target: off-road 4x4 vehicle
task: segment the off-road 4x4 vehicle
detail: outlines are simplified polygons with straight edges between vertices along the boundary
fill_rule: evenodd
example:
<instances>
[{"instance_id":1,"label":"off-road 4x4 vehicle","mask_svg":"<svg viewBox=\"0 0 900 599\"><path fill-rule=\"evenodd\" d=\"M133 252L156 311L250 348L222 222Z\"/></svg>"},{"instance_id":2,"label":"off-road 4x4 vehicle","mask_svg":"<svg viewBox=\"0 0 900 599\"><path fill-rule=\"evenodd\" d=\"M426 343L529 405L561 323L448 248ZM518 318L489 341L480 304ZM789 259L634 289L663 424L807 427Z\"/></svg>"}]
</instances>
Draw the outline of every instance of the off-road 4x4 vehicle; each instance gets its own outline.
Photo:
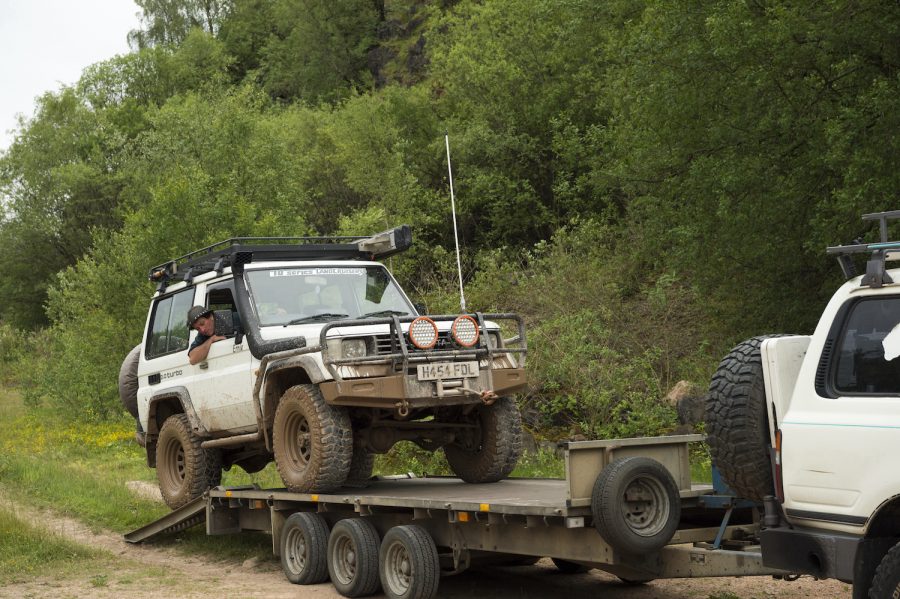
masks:
<instances>
[{"instance_id":1,"label":"off-road 4x4 vehicle","mask_svg":"<svg viewBox=\"0 0 900 599\"><path fill-rule=\"evenodd\" d=\"M409 440L428 450L443 448L452 470L466 482L494 482L513 471L521 451L521 418L511 394L525 388L523 319L511 313L421 316L385 266L377 261L411 246L410 228L403 226L368 238L238 238L215 244L156 267L149 274L159 287L152 299L142 344L135 350L138 420L144 431L148 465L156 468L161 491L169 507L177 508L219 483L222 469L237 465L252 473L274 461L287 489L299 492L323 492L370 478L374 454L386 452L398 441ZM193 304L215 311L217 331L227 339L212 344L206 361L190 366L187 350L192 338L185 317ZM503 340L501 324L511 337Z\"/></svg>"},{"instance_id":2,"label":"off-road 4x4 vehicle","mask_svg":"<svg viewBox=\"0 0 900 599\"><path fill-rule=\"evenodd\" d=\"M764 502L766 514L760 536L764 565L791 572L852 582L854 599L900 597L900 478L896 461L900 447L900 269L886 270L886 261L900 259L900 241L888 240L888 221L900 219L900 211L864 215L863 219L880 224L880 242L828 247L828 253L837 256L847 280L833 295L812 335L782 335L755 337L739 344L723 359L711 383L707 413L707 432L713 460L725 480L740 496ZM852 259L853 254L867 254L866 273L857 277Z\"/></svg>"}]
</instances>

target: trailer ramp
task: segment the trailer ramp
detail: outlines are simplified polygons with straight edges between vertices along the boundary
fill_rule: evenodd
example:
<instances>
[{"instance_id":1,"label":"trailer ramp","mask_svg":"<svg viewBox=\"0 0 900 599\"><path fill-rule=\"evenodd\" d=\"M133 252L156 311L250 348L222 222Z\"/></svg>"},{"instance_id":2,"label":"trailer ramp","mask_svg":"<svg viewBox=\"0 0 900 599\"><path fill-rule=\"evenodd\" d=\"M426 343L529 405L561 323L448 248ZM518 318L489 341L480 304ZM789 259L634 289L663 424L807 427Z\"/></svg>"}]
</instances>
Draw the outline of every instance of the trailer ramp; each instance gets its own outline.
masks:
<instances>
[{"instance_id":1,"label":"trailer ramp","mask_svg":"<svg viewBox=\"0 0 900 599\"><path fill-rule=\"evenodd\" d=\"M206 521L207 498L205 494L188 503L180 508L169 513L155 521L143 527L124 535L125 540L130 543L138 543L152 538L162 534L174 533L189 529Z\"/></svg>"}]
</instances>

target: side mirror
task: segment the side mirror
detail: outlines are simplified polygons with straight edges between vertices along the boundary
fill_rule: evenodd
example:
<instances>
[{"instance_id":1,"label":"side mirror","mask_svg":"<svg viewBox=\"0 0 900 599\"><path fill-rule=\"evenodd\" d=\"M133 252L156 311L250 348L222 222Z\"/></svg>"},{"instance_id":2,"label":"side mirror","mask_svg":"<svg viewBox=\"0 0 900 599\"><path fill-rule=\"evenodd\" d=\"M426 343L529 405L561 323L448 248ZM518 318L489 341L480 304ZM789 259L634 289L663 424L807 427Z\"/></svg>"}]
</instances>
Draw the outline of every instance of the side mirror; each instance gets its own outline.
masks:
<instances>
[{"instance_id":1,"label":"side mirror","mask_svg":"<svg viewBox=\"0 0 900 599\"><path fill-rule=\"evenodd\" d=\"M215 325L214 334L226 337L231 337L235 335L239 327L235 323L234 313L230 310L214 310Z\"/></svg>"},{"instance_id":2,"label":"side mirror","mask_svg":"<svg viewBox=\"0 0 900 599\"><path fill-rule=\"evenodd\" d=\"M427 307L424 303L420 302L413 302L413 306L416 311L419 315L424 315L428 313Z\"/></svg>"}]
</instances>

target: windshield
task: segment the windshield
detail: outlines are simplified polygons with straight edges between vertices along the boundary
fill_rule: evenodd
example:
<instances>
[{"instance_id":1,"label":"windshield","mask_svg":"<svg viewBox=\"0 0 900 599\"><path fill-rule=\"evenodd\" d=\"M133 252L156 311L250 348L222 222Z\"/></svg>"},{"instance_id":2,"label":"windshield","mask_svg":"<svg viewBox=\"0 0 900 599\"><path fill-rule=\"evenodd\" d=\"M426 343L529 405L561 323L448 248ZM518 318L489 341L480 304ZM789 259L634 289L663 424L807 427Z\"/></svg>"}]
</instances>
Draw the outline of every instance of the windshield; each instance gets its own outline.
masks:
<instances>
[{"instance_id":1,"label":"windshield","mask_svg":"<svg viewBox=\"0 0 900 599\"><path fill-rule=\"evenodd\" d=\"M284 268L246 271L246 278L261 326L272 326L336 320L397 315L402 316L414 313L401 291L383 266L350 267L330 267Z\"/></svg>"}]
</instances>

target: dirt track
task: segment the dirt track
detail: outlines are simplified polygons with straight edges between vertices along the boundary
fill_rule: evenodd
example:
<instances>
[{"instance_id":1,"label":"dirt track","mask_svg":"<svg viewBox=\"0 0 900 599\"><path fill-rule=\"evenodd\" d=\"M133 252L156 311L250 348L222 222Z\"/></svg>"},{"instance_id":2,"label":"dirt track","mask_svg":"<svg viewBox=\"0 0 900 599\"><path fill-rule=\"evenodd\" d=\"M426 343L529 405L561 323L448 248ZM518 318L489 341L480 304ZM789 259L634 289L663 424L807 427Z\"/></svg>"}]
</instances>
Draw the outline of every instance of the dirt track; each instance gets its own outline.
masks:
<instances>
[{"instance_id":1,"label":"dirt track","mask_svg":"<svg viewBox=\"0 0 900 599\"><path fill-rule=\"evenodd\" d=\"M340 597L329 584L300 587L286 582L275 557L261 562L215 561L201 556L185 557L172 549L151 545L130 545L120 535L107 531L94 532L76 520L46 511L39 511L11 501L0 492L0 504L23 520L39 523L76 542L107 550L118 558L116 575L103 578L100 584L92 573L82 573L64 579L41 578L0 588L0 598L30 597L40 599L53 597L150 598L254 597L303 599ZM562 597L568 598L641 599L661 598L682 599L719 599L812 598L833 599L850 597L850 586L834 581L816 581L805 578L795 582L784 582L765 577L657 581L637 586L625 585L612 576L596 570L583 574L560 574L549 560L545 559L532 566L482 568L442 579L439 597L474 599L480 597L511 599Z\"/></svg>"}]
</instances>

